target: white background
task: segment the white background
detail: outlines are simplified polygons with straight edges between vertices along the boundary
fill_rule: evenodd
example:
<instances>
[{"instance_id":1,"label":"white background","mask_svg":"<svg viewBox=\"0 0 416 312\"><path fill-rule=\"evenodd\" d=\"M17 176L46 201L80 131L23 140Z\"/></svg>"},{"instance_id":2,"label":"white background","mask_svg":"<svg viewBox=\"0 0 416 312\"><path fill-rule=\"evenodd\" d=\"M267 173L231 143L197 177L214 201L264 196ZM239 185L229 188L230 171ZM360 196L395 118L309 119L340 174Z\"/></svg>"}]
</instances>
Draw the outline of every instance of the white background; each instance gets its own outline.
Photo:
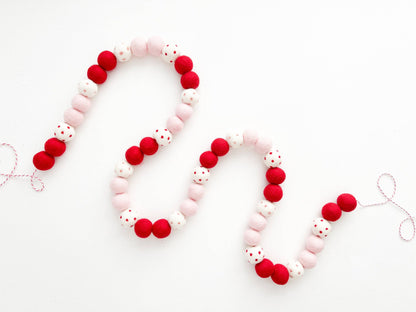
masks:
<instances>
[{"instance_id":1,"label":"white background","mask_svg":"<svg viewBox=\"0 0 416 312\"><path fill-rule=\"evenodd\" d=\"M76 91L76 85L101 50L112 49L115 42L137 36L158 34L181 45L184 52L192 57L201 81L201 100L192 118L172 145L144 163L131 180L132 202L148 217L154 220L173 211L184 197L200 153L208 148L212 139L231 129L255 128L272 138L283 154L287 179L283 186L284 197L263 236L262 244L271 260L280 261L294 257L302 248L313 218L319 214L321 206L343 192L351 192L365 203L382 200L375 187L376 176L385 171L393 173L399 182L396 200L410 208L415 208L414 185L416 151L414 146L416 91L416 3L412 1L200 1L8 1L0 0L1 69L0 140L14 144L21 155L18 172L31 173L33 154L40 151ZM265 184L264 165L257 153L244 149L232 151L214 170L197 215L190 220L183 231L161 241L154 239L141 240L120 227L117 214L111 206L110 182L115 164L129 147L160 125L172 114L181 92L178 73L157 58L149 57L118 66L94 99L92 108L74 140L52 170L41 175L48 188L42 193L34 193L27 181L15 179L0 190L0 311L334 311L411 311L416 269L416 242L404 243L398 238L397 227L403 216L396 207L361 208L345 216L334 227L316 268L282 288L258 277L243 255L243 231ZM12 160L9 150L1 149L0 166L3 172L10 168Z\"/></svg>"}]
</instances>

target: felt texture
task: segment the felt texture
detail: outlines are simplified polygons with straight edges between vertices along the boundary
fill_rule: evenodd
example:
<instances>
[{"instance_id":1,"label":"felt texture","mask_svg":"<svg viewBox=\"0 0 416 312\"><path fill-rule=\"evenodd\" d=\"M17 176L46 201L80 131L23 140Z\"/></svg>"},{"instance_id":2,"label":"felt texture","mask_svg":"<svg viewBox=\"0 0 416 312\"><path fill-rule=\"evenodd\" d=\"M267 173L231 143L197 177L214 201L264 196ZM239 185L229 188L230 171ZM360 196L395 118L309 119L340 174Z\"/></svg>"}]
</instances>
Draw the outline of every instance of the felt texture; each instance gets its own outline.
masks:
<instances>
[{"instance_id":1,"label":"felt texture","mask_svg":"<svg viewBox=\"0 0 416 312\"><path fill-rule=\"evenodd\" d=\"M197 184L192 182L188 189L188 197L193 200L196 201L200 200L203 197L205 189L203 185Z\"/></svg>"},{"instance_id":2,"label":"felt texture","mask_svg":"<svg viewBox=\"0 0 416 312\"><path fill-rule=\"evenodd\" d=\"M54 136L59 140L63 142L68 142L72 140L74 138L75 134L75 129L71 126L66 123L59 123L54 130Z\"/></svg>"},{"instance_id":3,"label":"felt texture","mask_svg":"<svg viewBox=\"0 0 416 312\"><path fill-rule=\"evenodd\" d=\"M357 202L354 196L350 194L346 193L345 193L338 196L337 201L338 206L340 207L342 211L349 212L353 211L357 206Z\"/></svg>"},{"instance_id":4,"label":"felt texture","mask_svg":"<svg viewBox=\"0 0 416 312\"><path fill-rule=\"evenodd\" d=\"M177 72L182 75L192 70L193 68L193 63L190 57L183 55L177 58L174 65Z\"/></svg>"},{"instance_id":5,"label":"felt texture","mask_svg":"<svg viewBox=\"0 0 416 312\"><path fill-rule=\"evenodd\" d=\"M286 266L289 272L290 277L293 278L297 278L303 275L304 273L304 269L302 265L299 261L295 260L292 260L288 262Z\"/></svg>"},{"instance_id":6,"label":"felt texture","mask_svg":"<svg viewBox=\"0 0 416 312\"><path fill-rule=\"evenodd\" d=\"M195 72L191 71L182 75L181 80L181 84L184 89L188 89L190 88L194 89L198 88L200 81L199 77Z\"/></svg>"},{"instance_id":7,"label":"felt texture","mask_svg":"<svg viewBox=\"0 0 416 312\"><path fill-rule=\"evenodd\" d=\"M159 128L161 129L156 129L153 134L153 136L159 146L163 146L161 147L168 146L172 141L172 133L166 128Z\"/></svg>"},{"instance_id":8,"label":"felt texture","mask_svg":"<svg viewBox=\"0 0 416 312\"><path fill-rule=\"evenodd\" d=\"M238 148L242 146L243 146L244 142L243 133L242 133L238 131L230 131L232 132L228 132L226 136L226 139L230 147L234 148Z\"/></svg>"},{"instance_id":9,"label":"felt texture","mask_svg":"<svg viewBox=\"0 0 416 312\"><path fill-rule=\"evenodd\" d=\"M192 106L198 104L200 97L200 96L196 90L191 88L189 89L187 89L182 92L181 97L182 103L188 104Z\"/></svg>"},{"instance_id":10,"label":"felt texture","mask_svg":"<svg viewBox=\"0 0 416 312\"><path fill-rule=\"evenodd\" d=\"M279 285L284 285L288 282L289 278L289 272L287 268L284 265L280 264L275 264L274 267L274 271L271 276L272 281Z\"/></svg>"},{"instance_id":11,"label":"felt texture","mask_svg":"<svg viewBox=\"0 0 416 312\"><path fill-rule=\"evenodd\" d=\"M126 179L119 177L114 177L110 184L110 190L116 194L124 193L127 192L128 188L128 182Z\"/></svg>"},{"instance_id":12,"label":"felt texture","mask_svg":"<svg viewBox=\"0 0 416 312\"><path fill-rule=\"evenodd\" d=\"M90 109L91 105L91 100L84 96L80 94L76 94L72 99L71 104L73 108L83 113L87 112Z\"/></svg>"},{"instance_id":13,"label":"felt texture","mask_svg":"<svg viewBox=\"0 0 416 312\"><path fill-rule=\"evenodd\" d=\"M66 149L66 144L63 142L55 138L50 138L45 142L44 147L46 153L52 156L57 157L61 156L65 151Z\"/></svg>"},{"instance_id":14,"label":"felt texture","mask_svg":"<svg viewBox=\"0 0 416 312\"><path fill-rule=\"evenodd\" d=\"M310 252L309 250L304 250L302 251L301 251L298 257L299 262L300 262L305 269L310 269L316 266L317 260L317 258L315 254Z\"/></svg>"},{"instance_id":15,"label":"felt texture","mask_svg":"<svg viewBox=\"0 0 416 312\"><path fill-rule=\"evenodd\" d=\"M250 129L248 129L243 132L243 136L244 144L249 145L247 146L254 145L255 145L258 139L258 135L257 131Z\"/></svg>"},{"instance_id":16,"label":"felt texture","mask_svg":"<svg viewBox=\"0 0 416 312\"><path fill-rule=\"evenodd\" d=\"M139 216L138 211L130 208L121 212L120 217L120 222L123 227L128 228L129 228L133 227L139 218Z\"/></svg>"},{"instance_id":17,"label":"felt texture","mask_svg":"<svg viewBox=\"0 0 416 312\"><path fill-rule=\"evenodd\" d=\"M134 226L134 230L136 235L141 238L145 238L149 237L152 232L152 228L153 224L152 223L149 219L143 218L137 221Z\"/></svg>"},{"instance_id":18,"label":"felt texture","mask_svg":"<svg viewBox=\"0 0 416 312\"><path fill-rule=\"evenodd\" d=\"M115 171L116 175L123 178L127 178L132 175L133 171L133 167L128 163L125 161L121 161L117 163L115 167Z\"/></svg>"},{"instance_id":19,"label":"felt texture","mask_svg":"<svg viewBox=\"0 0 416 312\"><path fill-rule=\"evenodd\" d=\"M104 70L109 71L113 70L116 67L117 63L117 59L115 55L110 51L104 51L100 53L97 58L97 62Z\"/></svg>"},{"instance_id":20,"label":"felt texture","mask_svg":"<svg viewBox=\"0 0 416 312\"><path fill-rule=\"evenodd\" d=\"M73 127L77 127L80 126L84 119L84 114L79 111L73 108L68 108L64 113L64 122L68 124Z\"/></svg>"},{"instance_id":21,"label":"felt texture","mask_svg":"<svg viewBox=\"0 0 416 312\"><path fill-rule=\"evenodd\" d=\"M182 103L178 104L175 110L175 113L178 118L185 122L187 120L190 118L193 112L193 108L189 105L187 104Z\"/></svg>"},{"instance_id":22,"label":"felt texture","mask_svg":"<svg viewBox=\"0 0 416 312\"><path fill-rule=\"evenodd\" d=\"M317 236L321 238L325 238L327 237L331 230L331 224L326 220L322 218L317 218L313 220L312 225L312 233Z\"/></svg>"},{"instance_id":23,"label":"felt texture","mask_svg":"<svg viewBox=\"0 0 416 312\"><path fill-rule=\"evenodd\" d=\"M271 216L275 211L276 209L275 205L271 202L267 200L260 200L256 206L256 211L262 215L267 218Z\"/></svg>"},{"instance_id":24,"label":"felt texture","mask_svg":"<svg viewBox=\"0 0 416 312\"><path fill-rule=\"evenodd\" d=\"M173 213L169 215L168 220L170 227L175 230L179 230L186 224L186 220L184 215L179 211L174 211Z\"/></svg>"},{"instance_id":25,"label":"felt texture","mask_svg":"<svg viewBox=\"0 0 416 312\"><path fill-rule=\"evenodd\" d=\"M154 56L160 56L161 54L162 49L164 45L164 42L162 38L158 36L153 36L149 38L147 43L148 49L149 54L150 54Z\"/></svg>"},{"instance_id":26,"label":"felt texture","mask_svg":"<svg viewBox=\"0 0 416 312\"><path fill-rule=\"evenodd\" d=\"M259 232L252 229L247 229L244 234L244 240L247 245L252 246L256 246L260 243L261 237L260 233Z\"/></svg>"},{"instance_id":27,"label":"felt texture","mask_svg":"<svg viewBox=\"0 0 416 312\"><path fill-rule=\"evenodd\" d=\"M107 73L101 66L97 65L93 65L88 68L87 75L88 78L97 84L102 84L106 81L107 77Z\"/></svg>"},{"instance_id":28,"label":"felt texture","mask_svg":"<svg viewBox=\"0 0 416 312\"><path fill-rule=\"evenodd\" d=\"M275 267L272 261L268 259L265 258L264 260L259 263L258 262L255 266L255 270L258 276L262 278L267 278L272 276L272 275L275 271Z\"/></svg>"},{"instance_id":29,"label":"felt texture","mask_svg":"<svg viewBox=\"0 0 416 312\"><path fill-rule=\"evenodd\" d=\"M335 222L336 221L342 216L342 211L340 207L337 204L333 203L328 203L324 205L321 211L323 218L329 221Z\"/></svg>"},{"instance_id":30,"label":"felt texture","mask_svg":"<svg viewBox=\"0 0 416 312\"><path fill-rule=\"evenodd\" d=\"M143 160L144 156L142 152L138 146L132 146L126 151L125 156L126 159L129 164L134 165L139 165Z\"/></svg>"},{"instance_id":31,"label":"felt texture","mask_svg":"<svg viewBox=\"0 0 416 312\"><path fill-rule=\"evenodd\" d=\"M272 141L270 138L266 137L259 137L256 142L255 146L255 150L259 153L263 155L267 153L272 147Z\"/></svg>"},{"instance_id":32,"label":"felt texture","mask_svg":"<svg viewBox=\"0 0 416 312\"><path fill-rule=\"evenodd\" d=\"M33 159L33 163L35 167L39 170L44 171L48 170L52 168L55 162L54 156L50 155L44 151L42 151L34 155Z\"/></svg>"},{"instance_id":33,"label":"felt texture","mask_svg":"<svg viewBox=\"0 0 416 312\"><path fill-rule=\"evenodd\" d=\"M89 98L93 98L97 93L98 91L98 87L96 83L89 79L85 79L81 81L80 81L78 85L78 91L80 94Z\"/></svg>"},{"instance_id":34,"label":"felt texture","mask_svg":"<svg viewBox=\"0 0 416 312\"><path fill-rule=\"evenodd\" d=\"M130 199L127 193L120 193L122 194L117 194L113 197L112 202L113 207L119 210L119 211L123 211L129 208L130 204Z\"/></svg>"},{"instance_id":35,"label":"felt texture","mask_svg":"<svg viewBox=\"0 0 416 312\"><path fill-rule=\"evenodd\" d=\"M307 239L306 242L305 247L306 245L306 249L313 253L318 253L322 251L324 247L324 243L323 239L319 237L314 235L310 235Z\"/></svg>"},{"instance_id":36,"label":"felt texture","mask_svg":"<svg viewBox=\"0 0 416 312\"><path fill-rule=\"evenodd\" d=\"M245 249L245 253L248 261L250 262L248 263L255 264L260 263L264 258L264 251L262 247L260 246L255 246L253 247L248 247Z\"/></svg>"},{"instance_id":37,"label":"felt texture","mask_svg":"<svg viewBox=\"0 0 416 312\"><path fill-rule=\"evenodd\" d=\"M139 37L134 38L131 43L131 51L135 57L145 57L148 51L147 42L146 38L142 36L137 36Z\"/></svg>"},{"instance_id":38,"label":"felt texture","mask_svg":"<svg viewBox=\"0 0 416 312\"><path fill-rule=\"evenodd\" d=\"M177 134L178 133L183 129L184 125L183 121L178 117L176 116L172 116L168 118L167 123L166 125L168 130L173 134Z\"/></svg>"},{"instance_id":39,"label":"felt texture","mask_svg":"<svg viewBox=\"0 0 416 312\"><path fill-rule=\"evenodd\" d=\"M158 144L154 138L150 137L146 137L142 139L140 143L140 148L144 155L151 155L155 154L158 150Z\"/></svg>"},{"instance_id":40,"label":"felt texture","mask_svg":"<svg viewBox=\"0 0 416 312\"><path fill-rule=\"evenodd\" d=\"M229 146L228 142L224 139L220 138L218 138L214 140L211 145L211 149L214 154L218 156L222 156L226 155L229 151Z\"/></svg>"},{"instance_id":41,"label":"felt texture","mask_svg":"<svg viewBox=\"0 0 416 312\"><path fill-rule=\"evenodd\" d=\"M265 217L258 213L253 213L249 220L249 227L253 229L254 230L259 231L259 232L265 229L267 225L267 220Z\"/></svg>"},{"instance_id":42,"label":"felt texture","mask_svg":"<svg viewBox=\"0 0 416 312\"><path fill-rule=\"evenodd\" d=\"M168 43L163 46L161 54L161 58L166 62L172 64L174 63L177 58L182 54L178 45L173 43Z\"/></svg>"},{"instance_id":43,"label":"felt texture","mask_svg":"<svg viewBox=\"0 0 416 312\"><path fill-rule=\"evenodd\" d=\"M171 228L168 221L165 219L160 219L155 222L154 223L152 227L152 232L154 236L160 239L168 237L171 232Z\"/></svg>"},{"instance_id":44,"label":"felt texture","mask_svg":"<svg viewBox=\"0 0 416 312\"><path fill-rule=\"evenodd\" d=\"M281 155L279 151L277 150L269 150L264 156L264 162L267 168L274 168L280 166L282 162L281 159Z\"/></svg>"},{"instance_id":45,"label":"felt texture","mask_svg":"<svg viewBox=\"0 0 416 312\"><path fill-rule=\"evenodd\" d=\"M124 42L119 42L121 43L116 44L114 48L114 54L119 62L125 62L130 61L132 53L131 55L130 43Z\"/></svg>"},{"instance_id":46,"label":"felt texture","mask_svg":"<svg viewBox=\"0 0 416 312\"><path fill-rule=\"evenodd\" d=\"M196 202L194 200L190 199L185 199L180 205L179 209L182 214L187 217L193 216L197 212L198 206Z\"/></svg>"},{"instance_id":47,"label":"felt texture","mask_svg":"<svg viewBox=\"0 0 416 312\"><path fill-rule=\"evenodd\" d=\"M263 193L265 198L269 201L272 202L276 202L280 201L283 196L283 192L281 187L278 185L272 184L268 184L264 189Z\"/></svg>"},{"instance_id":48,"label":"felt texture","mask_svg":"<svg viewBox=\"0 0 416 312\"><path fill-rule=\"evenodd\" d=\"M193 171L193 182L200 184L204 184L209 180L210 174L209 169L208 169L204 167L195 167Z\"/></svg>"},{"instance_id":49,"label":"felt texture","mask_svg":"<svg viewBox=\"0 0 416 312\"><path fill-rule=\"evenodd\" d=\"M285 173L281 168L277 167L275 168L271 168L267 170L266 174L266 178L269 183L274 184L280 184L284 182L286 178L286 174Z\"/></svg>"},{"instance_id":50,"label":"felt texture","mask_svg":"<svg viewBox=\"0 0 416 312\"><path fill-rule=\"evenodd\" d=\"M207 168L214 168L218 161L218 157L213 152L209 151L206 151L201 154L199 159L200 161L201 166Z\"/></svg>"}]
</instances>

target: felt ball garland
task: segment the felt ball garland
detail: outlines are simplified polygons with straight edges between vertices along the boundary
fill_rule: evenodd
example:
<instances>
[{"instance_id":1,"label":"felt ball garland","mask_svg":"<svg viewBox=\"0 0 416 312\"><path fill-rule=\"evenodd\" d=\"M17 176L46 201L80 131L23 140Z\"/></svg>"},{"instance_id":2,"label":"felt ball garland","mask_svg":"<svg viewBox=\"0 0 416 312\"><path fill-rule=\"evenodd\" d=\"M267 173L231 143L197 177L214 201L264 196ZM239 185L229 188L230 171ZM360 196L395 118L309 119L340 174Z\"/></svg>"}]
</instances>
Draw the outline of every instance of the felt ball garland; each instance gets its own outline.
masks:
<instances>
[{"instance_id":1,"label":"felt ball garland","mask_svg":"<svg viewBox=\"0 0 416 312\"><path fill-rule=\"evenodd\" d=\"M148 54L162 58L166 62L173 65L175 69L181 76L181 84L185 89L181 96L182 101L176 109L176 114L169 119L165 128L156 129L152 137L145 138L140 142L140 146L132 146L126 153L126 159L128 164L135 166L142 162L144 155L152 155L156 153L159 147L169 145L172 140L172 135L182 130L184 123L192 114L194 105L199 102L199 95L195 89L199 86L199 77L193 70L193 60L188 56L182 55L181 49L177 44L169 43L165 44L161 38L155 36L150 38L138 37L129 42L123 42L116 44L112 52L107 50L100 53L97 58L97 63L90 66L87 71L87 79L81 80L78 85L78 93L73 97L70 108L65 111L63 121L56 126L53 132L54 137L46 141L44 150L33 156L33 163L37 170L49 170L55 165L55 158L64 154L67 143L74 139L77 128L83 123L85 113L90 109L92 98L98 93L98 85L104 84L107 80L109 72L115 69L118 63L128 62L132 56L143 57ZM125 168L124 175L131 169Z\"/></svg>"}]
</instances>

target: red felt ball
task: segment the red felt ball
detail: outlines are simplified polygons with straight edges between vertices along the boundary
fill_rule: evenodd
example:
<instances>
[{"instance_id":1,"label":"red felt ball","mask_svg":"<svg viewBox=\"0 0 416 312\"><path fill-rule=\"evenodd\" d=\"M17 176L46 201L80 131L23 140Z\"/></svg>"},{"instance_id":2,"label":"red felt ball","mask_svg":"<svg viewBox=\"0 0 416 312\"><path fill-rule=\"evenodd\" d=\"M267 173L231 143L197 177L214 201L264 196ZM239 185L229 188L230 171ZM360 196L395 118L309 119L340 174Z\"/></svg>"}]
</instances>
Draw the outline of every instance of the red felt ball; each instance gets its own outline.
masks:
<instances>
[{"instance_id":1,"label":"red felt ball","mask_svg":"<svg viewBox=\"0 0 416 312\"><path fill-rule=\"evenodd\" d=\"M55 162L54 156L50 155L44 151L43 151L34 155L33 159L33 163L36 168L43 171L48 170L52 168Z\"/></svg>"},{"instance_id":2,"label":"red felt ball","mask_svg":"<svg viewBox=\"0 0 416 312\"><path fill-rule=\"evenodd\" d=\"M280 264L276 264L274 267L274 271L271 277L274 282L279 285L284 285L288 282L289 278L289 272L287 268L284 265Z\"/></svg>"},{"instance_id":3,"label":"red felt ball","mask_svg":"<svg viewBox=\"0 0 416 312\"><path fill-rule=\"evenodd\" d=\"M229 146L228 142L224 139L220 138L218 138L214 140L211 145L211 149L214 154L218 156L223 156L227 154L229 150Z\"/></svg>"},{"instance_id":4,"label":"red felt ball","mask_svg":"<svg viewBox=\"0 0 416 312\"><path fill-rule=\"evenodd\" d=\"M50 154L49 155L57 157L62 155L65 152L66 148L66 144L63 142L55 138L51 138L45 142L44 146L46 153Z\"/></svg>"},{"instance_id":5,"label":"red felt ball","mask_svg":"<svg viewBox=\"0 0 416 312\"><path fill-rule=\"evenodd\" d=\"M266 278L271 276L274 272L275 271L273 262L268 259L264 258L263 261L255 265L255 269L258 276L262 278Z\"/></svg>"},{"instance_id":6,"label":"red felt ball","mask_svg":"<svg viewBox=\"0 0 416 312\"><path fill-rule=\"evenodd\" d=\"M153 224L152 231L155 237L159 238L160 239L165 238L170 235L171 229L171 228L168 221L165 219L159 219Z\"/></svg>"},{"instance_id":7,"label":"red felt ball","mask_svg":"<svg viewBox=\"0 0 416 312\"><path fill-rule=\"evenodd\" d=\"M188 72L183 75L182 74L181 81L182 87L185 89L193 88L194 89L198 88L199 84L199 77L195 72L191 71L189 72Z\"/></svg>"},{"instance_id":8,"label":"red felt ball","mask_svg":"<svg viewBox=\"0 0 416 312\"><path fill-rule=\"evenodd\" d=\"M276 184L280 184L284 182L286 177L286 175L284 171L280 168L278 167L274 167L276 168L271 168L267 170L266 174L266 178L269 183Z\"/></svg>"},{"instance_id":9,"label":"red felt ball","mask_svg":"<svg viewBox=\"0 0 416 312\"><path fill-rule=\"evenodd\" d=\"M101 84L105 82L107 78L107 74L105 70L103 68L98 65L93 65L89 67L87 74L88 78L97 84Z\"/></svg>"},{"instance_id":10,"label":"red felt ball","mask_svg":"<svg viewBox=\"0 0 416 312\"><path fill-rule=\"evenodd\" d=\"M115 55L112 52L108 51L104 51L100 53L97 59L98 64L104 69L108 71L109 71L113 70L116 67L117 63L117 59Z\"/></svg>"},{"instance_id":11,"label":"red felt ball","mask_svg":"<svg viewBox=\"0 0 416 312\"><path fill-rule=\"evenodd\" d=\"M353 195L346 193L342 194L337 198L337 203L339 207L340 207L342 211L349 212L353 211L356 207L357 205L357 201Z\"/></svg>"},{"instance_id":12,"label":"red felt ball","mask_svg":"<svg viewBox=\"0 0 416 312\"><path fill-rule=\"evenodd\" d=\"M140 219L136 222L134 226L134 230L137 236L141 238L147 238L152 232L152 223L149 219L143 218L144 219Z\"/></svg>"},{"instance_id":13,"label":"red felt ball","mask_svg":"<svg viewBox=\"0 0 416 312\"><path fill-rule=\"evenodd\" d=\"M178 73L182 75L192 70L193 66L193 63L191 59L187 56L183 55L178 57L175 62L175 68Z\"/></svg>"},{"instance_id":14,"label":"red felt ball","mask_svg":"<svg viewBox=\"0 0 416 312\"><path fill-rule=\"evenodd\" d=\"M207 152L203 152L200 156L200 162L201 166L202 166L209 169L209 168L213 168L217 163L218 162L218 158L214 153L210 151L205 151Z\"/></svg>"},{"instance_id":15,"label":"red felt ball","mask_svg":"<svg viewBox=\"0 0 416 312\"><path fill-rule=\"evenodd\" d=\"M278 185L272 184L268 184L264 189L264 193L263 191L264 196L268 201L273 202L277 202L282 199L283 193L282 188Z\"/></svg>"},{"instance_id":16,"label":"red felt ball","mask_svg":"<svg viewBox=\"0 0 416 312\"><path fill-rule=\"evenodd\" d=\"M126 159L129 164L134 165L139 165L143 160L144 156L142 152L138 146L132 146L126 151L125 156Z\"/></svg>"},{"instance_id":17,"label":"red felt ball","mask_svg":"<svg viewBox=\"0 0 416 312\"><path fill-rule=\"evenodd\" d=\"M146 137L142 139L140 143L140 148L144 155L152 155L156 153L159 147L155 139L150 137Z\"/></svg>"},{"instance_id":18,"label":"red felt ball","mask_svg":"<svg viewBox=\"0 0 416 312\"><path fill-rule=\"evenodd\" d=\"M333 203L328 203L322 207L322 217L328 221L332 221L332 222L336 221L340 218L342 214L342 210L341 209L337 204Z\"/></svg>"}]
</instances>

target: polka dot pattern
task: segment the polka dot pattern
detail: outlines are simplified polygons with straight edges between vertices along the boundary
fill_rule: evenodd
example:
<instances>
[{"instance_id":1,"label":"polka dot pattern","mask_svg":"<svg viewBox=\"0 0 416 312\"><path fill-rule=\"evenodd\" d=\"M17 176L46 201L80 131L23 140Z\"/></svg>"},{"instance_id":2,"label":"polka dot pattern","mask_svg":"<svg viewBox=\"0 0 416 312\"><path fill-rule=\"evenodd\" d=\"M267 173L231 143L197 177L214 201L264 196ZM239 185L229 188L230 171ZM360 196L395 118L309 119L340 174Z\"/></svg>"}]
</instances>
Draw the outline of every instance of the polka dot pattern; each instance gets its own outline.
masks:
<instances>
[{"instance_id":1,"label":"polka dot pattern","mask_svg":"<svg viewBox=\"0 0 416 312\"><path fill-rule=\"evenodd\" d=\"M256 211L266 218L270 217L275 211L276 209L275 205L269 201L265 200L260 200L262 201L259 201L256 207Z\"/></svg>"},{"instance_id":2,"label":"polka dot pattern","mask_svg":"<svg viewBox=\"0 0 416 312\"><path fill-rule=\"evenodd\" d=\"M54 130L54 135L57 140L64 142L68 142L72 140L74 138L75 134L75 129L71 126L65 123L59 123Z\"/></svg>"},{"instance_id":3,"label":"polka dot pattern","mask_svg":"<svg viewBox=\"0 0 416 312\"><path fill-rule=\"evenodd\" d=\"M280 152L277 150L272 150L268 152L267 152L264 157L264 161L265 165L269 168L273 168L278 167L282 164L281 156Z\"/></svg>"},{"instance_id":4,"label":"polka dot pattern","mask_svg":"<svg viewBox=\"0 0 416 312\"><path fill-rule=\"evenodd\" d=\"M125 210L120 214L120 221L122 226L126 228L130 228L134 227L135 223L139 220L139 214L137 211L130 208Z\"/></svg>"},{"instance_id":5,"label":"polka dot pattern","mask_svg":"<svg viewBox=\"0 0 416 312\"><path fill-rule=\"evenodd\" d=\"M317 218L313 220L312 229L312 233L317 236L321 238L325 238L327 237L331 230L331 225L329 222L322 218Z\"/></svg>"},{"instance_id":6,"label":"polka dot pattern","mask_svg":"<svg viewBox=\"0 0 416 312\"><path fill-rule=\"evenodd\" d=\"M286 266L289 272L290 277L292 278L296 278L301 277L304 273L304 268L300 262L296 260L292 260L288 262Z\"/></svg>"},{"instance_id":7,"label":"polka dot pattern","mask_svg":"<svg viewBox=\"0 0 416 312\"><path fill-rule=\"evenodd\" d=\"M248 247L245 249L245 253L248 261L250 262L248 263L255 264L260 263L264 258L264 251L262 247L260 246L256 246L254 247Z\"/></svg>"},{"instance_id":8,"label":"polka dot pattern","mask_svg":"<svg viewBox=\"0 0 416 312\"><path fill-rule=\"evenodd\" d=\"M182 103L184 103L193 106L199 103L200 96L196 90L194 89L187 89L182 92L181 97Z\"/></svg>"},{"instance_id":9,"label":"polka dot pattern","mask_svg":"<svg viewBox=\"0 0 416 312\"><path fill-rule=\"evenodd\" d=\"M204 184L207 182L208 182L210 175L210 170L204 167L195 167L193 171L193 182L200 184Z\"/></svg>"},{"instance_id":10,"label":"polka dot pattern","mask_svg":"<svg viewBox=\"0 0 416 312\"><path fill-rule=\"evenodd\" d=\"M172 133L166 128L159 128L154 131L153 136L159 146L168 146L172 141Z\"/></svg>"},{"instance_id":11,"label":"polka dot pattern","mask_svg":"<svg viewBox=\"0 0 416 312\"><path fill-rule=\"evenodd\" d=\"M133 166L132 166L126 161L121 161L116 165L115 170L116 175L123 178L127 178L132 175L133 171Z\"/></svg>"},{"instance_id":12,"label":"polka dot pattern","mask_svg":"<svg viewBox=\"0 0 416 312\"><path fill-rule=\"evenodd\" d=\"M168 63L173 64L177 58L182 54L178 45L173 43L166 43L162 49L162 51L161 56L164 61Z\"/></svg>"},{"instance_id":13,"label":"polka dot pattern","mask_svg":"<svg viewBox=\"0 0 416 312\"><path fill-rule=\"evenodd\" d=\"M177 230L181 229L186 223L186 221L185 217L181 212L177 211L175 211L168 217L168 221L172 229Z\"/></svg>"},{"instance_id":14,"label":"polka dot pattern","mask_svg":"<svg viewBox=\"0 0 416 312\"><path fill-rule=\"evenodd\" d=\"M242 146L244 142L243 132L233 131L231 132L230 132L226 135L226 139L230 147L234 148L238 148Z\"/></svg>"},{"instance_id":15,"label":"polka dot pattern","mask_svg":"<svg viewBox=\"0 0 416 312\"><path fill-rule=\"evenodd\" d=\"M89 98L93 98L97 93L98 91L98 87L96 83L89 79L85 79L81 81L80 81L78 85L78 92L82 95Z\"/></svg>"},{"instance_id":16,"label":"polka dot pattern","mask_svg":"<svg viewBox=\"0 0 416 312\"><path fill-rule=\"evenodd\" d=\"M130 60L132 55L130 45L130 43L125 42L121 42L117 44L116 44L114 48L114 54L119 62L126 62Z\"/></svg>"}]
</instances>

